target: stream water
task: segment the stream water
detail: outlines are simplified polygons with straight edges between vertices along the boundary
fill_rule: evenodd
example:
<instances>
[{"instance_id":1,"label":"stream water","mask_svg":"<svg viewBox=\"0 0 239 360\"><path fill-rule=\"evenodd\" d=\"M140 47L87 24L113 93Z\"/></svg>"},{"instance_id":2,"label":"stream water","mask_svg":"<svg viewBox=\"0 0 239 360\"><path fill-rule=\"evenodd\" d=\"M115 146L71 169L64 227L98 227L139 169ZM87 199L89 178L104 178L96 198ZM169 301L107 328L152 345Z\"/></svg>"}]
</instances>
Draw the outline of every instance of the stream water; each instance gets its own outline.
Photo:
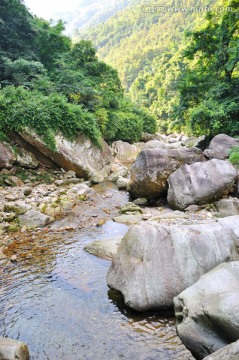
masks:
<instances>
[{"instance_id":1,"label":"stream water","mask_svg":"<svg viewBox=\"0 0 239 360\"><path fill-rule=\"evenodd\" d=\"M3 268L0 278L0 324L1 336L20 339L28 344L32 360L112 360L116 359L159 360L186 360L193 359L190 354L184 347L176 335L175 326L175 321L172 314L146 313L137 313L125 307L119 294L108 289L106 282L106 274L110 265L109 261L97 258L84 251L84 246L94 239L105 239L117 235L123 235L127 230L126 226L109 220L101 227L95 226L92 214L92 205L86 202L75 209L73 214L55 223L50 232L34 234L16 242L10 251L17 254L18 260L16 264L12 264ZM102 215L102 210L105 206L113 213L116 206L123 205L127 200L127 194L110 187L101 185L96 188L98 194L95 199L94 211ZM63 226L75 224L79 221L72 231L59 231ZM107 198L107 191L112 193Z\"/></svg>"}]
</instances>

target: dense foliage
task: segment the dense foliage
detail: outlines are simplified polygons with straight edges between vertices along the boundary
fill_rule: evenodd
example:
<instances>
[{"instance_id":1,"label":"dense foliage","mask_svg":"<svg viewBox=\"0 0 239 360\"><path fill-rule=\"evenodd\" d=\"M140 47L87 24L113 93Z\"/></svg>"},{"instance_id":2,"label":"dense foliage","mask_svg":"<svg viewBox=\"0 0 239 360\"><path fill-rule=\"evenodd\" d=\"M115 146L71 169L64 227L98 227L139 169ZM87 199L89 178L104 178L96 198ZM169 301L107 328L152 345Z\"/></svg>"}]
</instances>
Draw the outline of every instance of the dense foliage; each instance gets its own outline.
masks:
<instances>
[{"instance_id":1,"label":"dense foliage","mask_svg":"<svg viewBox=\"0 0 239 360\"><path fill-rule=\"evenodd\" d=\"M230 10L221 14L211 12L207 14L207 20L203 28L190 34L191 42L184 52L185 57L189 60L178 79L179 99L176 109L177 123L179 128L186 127L196 134L205 134L214 135L223 132L233 136L239 134L239 68L238 64L239 60L239 0L233 0L228 3Z\"/></svg>"},{"instance_id":2,"label":"dense foliage","mask_svg":"<svg viewBox=\"0 0 239 360\"><path fill-rule=\"evenodd\" d=\"M95 49L90 41L83 40L73 45L70 39L63 34L64 26L61 20L54 24L32 16L20 0L3 0L0 5L0 87L0 138L6 137L9 131L21 131L27 126L35 129L39 135L43 136L48 146L54 149L54 134L60 130L66 137L71 138L79 134L84 134L90 137L96 144L100 142L101 136L110 141L119 139L131 141L139 140L143 130L150 132L155 131L155 119L148 114L135 108L131 102L124 96L117 72L110 66L98 60ZM123 124L128 124L125 128Z\"/></svg>"},{"instance_id":3,"label":"dense foliage","mask_svg":"<svg viewBox=\"0 0 239 360\"><path fill-rule=\"evenodd\" d=\"M185 2L167 0L150 2L142 0L118 13L105 23L87 31L84 35L96 44L100 57L119 70L120 77L132 100L141 106L145 106L157 117L161 130L165 132L175 130L196 134L207 133L213 135L219 132L225 132L232 135L238 133L238 116L237 103L238 85L237 81L238 73L238 0L229 1L223 0L199 1L189 0Z\"/></svg>"}]
</instances>

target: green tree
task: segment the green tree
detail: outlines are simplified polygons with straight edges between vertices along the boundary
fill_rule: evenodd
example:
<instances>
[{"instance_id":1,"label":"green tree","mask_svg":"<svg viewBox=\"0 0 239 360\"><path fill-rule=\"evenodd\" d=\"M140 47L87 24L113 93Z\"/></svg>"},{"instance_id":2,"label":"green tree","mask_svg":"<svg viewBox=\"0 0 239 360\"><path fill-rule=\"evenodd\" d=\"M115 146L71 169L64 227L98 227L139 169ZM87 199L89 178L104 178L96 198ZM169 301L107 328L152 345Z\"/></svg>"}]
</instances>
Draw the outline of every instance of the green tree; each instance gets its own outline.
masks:
<instances>
[{"instance_id":1,"label":"green tree","mask_svg":"<svg viewBox=\"0 0 239 360\"><path fill-rule=\"evenodd\" d=\"M180 97L176 109L177 118L175 123L180 127L184 127L188 130L196 134L204 133L214 135L223 132L233 135L238 134L239 126L239 75L238 71L239 51L239 11L239 0L233 0L228 4L230 11L222 13L208 13L206 19L206 25L200 30L190 33L191 42L183 54L188 60L182 73L178 80Z\"/></svg>"}]
</instances>

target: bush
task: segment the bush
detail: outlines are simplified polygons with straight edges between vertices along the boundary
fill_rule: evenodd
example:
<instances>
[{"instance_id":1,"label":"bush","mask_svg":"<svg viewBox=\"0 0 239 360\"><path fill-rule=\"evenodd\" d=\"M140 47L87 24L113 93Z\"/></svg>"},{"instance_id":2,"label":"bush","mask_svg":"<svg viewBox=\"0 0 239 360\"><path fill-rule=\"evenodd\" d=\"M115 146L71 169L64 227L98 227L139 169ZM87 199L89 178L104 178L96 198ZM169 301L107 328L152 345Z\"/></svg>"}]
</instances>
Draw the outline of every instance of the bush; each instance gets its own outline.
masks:
<instances>
[{"instance_id":1,"label":"bush","mask_svg":"<svg viewBox=\"0 0 239 360\"><path fill-rule=\"evenodd\" d=\"M230 152L229 155L229 161L234 165L239 165L239 147L233 147Z\"/></svg>"},{"instance_id":2,"label":"bush","mask_svg":"<svg viewBox=\"0 0 239 360\"><path fill-rule=\"evenodd\" d=\"M139 141L141 137L143 128L143 122L142 118L135 114L134 113L117 111L118 112L111 112L109 115L109 120L105 134L105 139L110 142L114 141L119 140L125 141L130 143Z\"/></svg>"},{"instance_id":3,"label":"bush","mask_svg":"<svg viewBox=\"0 0 239 360\"><path fill-rule=\"evenodd\" d=\"M34 91L28 91L21 87L15 88L11 86L0 91L0 133L6 134L11 131L20 131L27 127L33 128L37 133L42 136L46 144L51 150L55 150L55 143L54 136L59 130L66 138L71 139L80 134L84 134L90 138L94 143L99 145L100 133L96 119L93 114L83 110L81 106L68 103L64 96L54 93L49 96L45 96L38 92Z\"/></svg>"}]
</instances>

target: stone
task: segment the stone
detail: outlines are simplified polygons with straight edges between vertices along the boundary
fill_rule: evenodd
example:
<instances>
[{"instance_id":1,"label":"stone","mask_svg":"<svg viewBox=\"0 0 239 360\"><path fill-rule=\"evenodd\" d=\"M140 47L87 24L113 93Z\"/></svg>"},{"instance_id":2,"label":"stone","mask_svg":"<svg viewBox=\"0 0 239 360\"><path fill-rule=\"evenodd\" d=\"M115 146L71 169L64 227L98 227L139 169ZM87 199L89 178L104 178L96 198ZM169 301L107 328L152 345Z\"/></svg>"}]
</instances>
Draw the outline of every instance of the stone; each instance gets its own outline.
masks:
<instances>
[{"instance_id":1,"label":"stone","mask_svg":"<svg viewBox=\"0 0 239 360\"><path fill-rule=\"evenodd\" d=\"M1 336L0 341L0 359L5 360L30 360L29 352L28 348L26 344L20 341L14 340L7 338L2 338Z\"/></svg>"},{"instance_id":2,"label":"stone","mask_svg":"<svg viewBox=\"0 0 239 360\"><path fill-rule=\"evenodd\" d=\"M74 193L79 197L89 197L95 194L95 190L91 188L87 185L84 183L80 183L71 188L70 191Z\"/></svg>"},{"instance_id":3,"label":"stone","mask_svg":"<svg viewBox=\"0 0 239 360\"><path fill-rule=\"evenodd\" d=\"M224 218L218 219L218 223L224 227L227 228L232 229L238 238L239 240L239 217L237 216L229 216Z\"/></svg>"},{"instance_id":4,"label":"stone","mask_svg":"<svg viewBox=\"0 0 239 360\"><path fill-rule=\"evenodd\" d=\"M50 217L50 216L44 214L38 211L32 210L30 210L24 214L19 216L19 220L20 224L21 227L25 226L28 228L33 228L38 227L36 228L44 227L49 224L52 220Z\"/></svg>"},{"instance_id":5,"label":"stone","mask_svg":"<svg viewBox=\"0 0 239 360\"><path fill-rule=\"evenodd\" d=\"M24 186L24 182L16 176L9 176L6 180L5 178L5 182L7 185L20 187Z\"/></svg>"},{"instance_id":6,"label":"stone","mask_svg":"<svg viewBox=\"0 0 239 360\"><path fill-rule=\"evenodd\" d=\"M138 198L133 201L133 202L135 205L146 206L148 205L148 200L145 198Z\"/></svg>"},{"instance_id":7,"label":"stone","mask_svg":"<svg viewBox=\"0 0 239 360\"><path fill-rule=\"evenodd\" d=\"M0 169L2 168L7 169L11 169L16 160L16 158L12 149L10 145L4 142L0 142Z\"/></svg>"},{"instance_id":8,"label":"stone","mask_svg":"<svg viewBox=\"0 0 239 360\"><path fill-rule=\"evenodd\" d=\"M194 283L204 274L222 262L238 258L236 243L238 240L233 230L225 228L221 225L217 223L175 226L163 226L156 223L145 222L147 223L131 226L119 245L117 253L113 258L112 263L107 275L107 282L108 286L117 290L123 294L124 300L126 305L138 311L157 310L168 308L173 306L173 298L185 289Z\"/></svg>"},{"instance_id":9,"label":"stone","mask_svg":"<svg viewBox=\"0 0 239 360\"><path fill-rule=\"evenodd\" d=\"M22 201L18 200L20 201L6 203L4 206L4 211L7 212L13 212L17 214L18 215L24 214L29 210L31 209L31 206Z\"/></svg>"},{"instance_id":10,"label":"stone","mask_svg":"<svg viewBox=\"0 0 239 360\"><path fill-rule=\"evenodd\" d=\"M175 171L183 164L190 164L201 161L205 161L205 158L201 150L194 148L190 149L182 147L176 149L176 148L165 147L163 148L154 148L144 149L138 156L135 163L132 166L130 172L130 179L131 177L129 188L130 193L134 198L143 197L150 199L157 198L165 194L166 194L168 186L167 180L171 173Z\"/></svg>"},{"instance_id":11,"label":"stone","mask_svg":"<svg viewBox=\"0 0 239 360\"><path fill-rule=\"evenodd\" d=\"M239 314L237 310L239 306L239 261L232 261L221 264L200 278L197 282L174 298L175 311L177 323L177 332L181 340L197 359L202 359L207 356L232 342L237 341L239 337Z\"/></svg>"},{"instance_id":12,"label":"stone","mask_svg":"<svg viewBox=\"0 0 239 360\"><path fill-rule=\"evenodd\" d=\"M121 215L113 218L113 221L124 224L131 225L140 223L142 219L142 215Z\"/></svg>"},{"instance_id":13,"label":"stone","mask_svg":"<svg viewBox=\"0 0 239 360\"><path fill-rule=\"evenodd\" d=\"M39 162L36 158L34 154L24 148L18 147L16 150L16 162L22 167L29 169L35 169L39 166Z\"/></svg>"},{"instance_id":14,"label":"stone","mask_svg":"<svg viewBox=\"0 0 239 360\"><path fill-rule=\"evenodd\" d=\"M203 135L199 137L190 137L182 141L182 146L191 147L196 147L202 150L205 150L208 145L209 142L207 137L204 135Z\"/></svg>"},{"instance_id":15,"label":"stone","mask_svg":"<svg viewBox=\"0 0 239 360\"><path fill-rule=\"evenodd\" d=\"M132 163L135 161L139 151L136 145L132 145L126 142L120 140L118 141L113 142L112 147L112 152L115 159L115 162L124 163Z\"/></svg>"},{"instance_id":16,"label":"stone","mask_svg":"<svg viewBox=\"0 0 239 360\"><path fill-rule=\"evenodd\" d=\"M126 190L128 187L130 180L126 178L124 178L121 176L120 175L116 183L118 187L119 190Z\"/></svg>"},{"instance_id":17,"label":"stone","mask_svg":"<svg viewBox=\"0 0 239 360\"><path fill-rule=\"evenodd\" d=\"M168 181L169 187L167 199L171 207L178 209L184 209L191 205L201 205L210 203L221 198L234 190L235 183L237 175L236 171L232 165L227 161L215 159L213 159L206 162L199 162L189 165L184 165L170 175Z\"/></svg>"},{"instance_id":18,"label":"stone","mask_svg":"<svg viewBox=\"0 0 239 360\"><path fill-rule=\"evenodd\" d=\"M123 206L119 211L120 214L131 213L143 213L142 209L137 205L135 203L129 202Z\"/></svg>"},{"instance_id":19,"label":"stone","mask_svg":"<svg viewBox=\"0 0 239 360\"><path fill-rule=\"evenodd\" d=\"M121 177L126 178L128 176L128 172L129 172L127 167L122 165L123 166L118 167L111 175L110 173L108 180L113 182L117 182L117 180Z\"/></svg>"},{"instance_id":20,"label":"stone","mask_svg":"<svg viewBox=\"0 0 239 360\"><path fill-rule=\"evenodd\" d=\"M67 140L60 133L55 136L56 150L55 152L51 151L45 144L42 138L39 136L32 130L28 128L21 132L20 135L24 140L36 148L40 153L49 158L66 171L73 170L78 177L88 179L95 183L101 182L108 176L110 169L110 165L112 158L111 152L109 147L102 139L102 149L93 144L90 139L82 135L77 137L74 141Z\"/></svg>"},{"instance_id":21,"label":"stone","mask_svg":"<svg viewBox=\"0 0 239 360\"><path fill-rule=\"evenodd\" d=\"M239 358L239 340L226 346L222 348L208 356L203 359L206 360L238 360Z\"/></svg>"},{"instance_id":22,"label":"stone","mask_svg":"<svg viewBox=\"0 0 239 360\"><path fill-rule=\"evenodd\" d=\"M122 239L122 236L118 236L111 239L97 240L91 243L84 248L87 252L101 258L109 260L112 260L112 258L116 253L118 249L120 243Z\"/></svg>"},{"instance_id":23,"label":"stone","mask_svg":"<svg viewBox=\"0 0 239 360\"><path fill-rule=\"evenodd\" d=\"M239 139L236 139L224 134L219 134L212 139L208 148L204 152L205 155L210 159L217 159L224 160L228 158L231 148L239 146Z\"/></svg>"},{"instance_id":24,"label":"stone","mask_svg":"<svg viewBox=\"0 0 239 360\"><path fill-rule=\"evenodd\" d=\"M23 190L24 195L27 196L31 195L32 191L32 189L29 185L27 188L26 186Z\"/></svg>"},{"instance_id":25,"label":"stone","mask_svg":"<svg viewBox=\"0 0 239 360\"><path fill-rule=\"evenodd\" d=\"M222 199L215 203L216 208L218 213L218 216L222 217L226 217L235 215L239 215L239 199L229 197L231 198L226 199Z\"/></svg>"}]
</instances>

